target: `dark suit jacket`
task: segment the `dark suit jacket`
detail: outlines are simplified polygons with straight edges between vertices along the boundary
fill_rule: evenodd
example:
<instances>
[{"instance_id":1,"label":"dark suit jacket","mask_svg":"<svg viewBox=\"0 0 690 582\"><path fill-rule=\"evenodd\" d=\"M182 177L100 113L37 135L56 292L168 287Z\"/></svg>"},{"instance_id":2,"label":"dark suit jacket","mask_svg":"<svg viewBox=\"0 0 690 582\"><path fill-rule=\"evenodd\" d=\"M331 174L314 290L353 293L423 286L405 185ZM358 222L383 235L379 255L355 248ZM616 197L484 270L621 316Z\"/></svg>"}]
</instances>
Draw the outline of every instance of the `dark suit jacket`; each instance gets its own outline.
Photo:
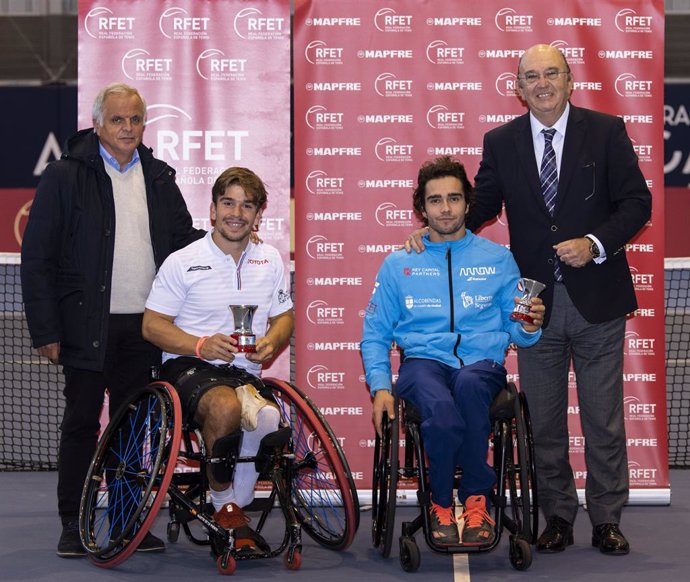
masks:
<instances>
[{"instance_id":1,"label":"dark suit jacket","mask_svg":"<svg viewBox=\"0 0 690 582\"><path fill-rule=\"evenodd\" d=\"M542 295L547 308L545 325L550 317L553 295L553 244L590 233L600 239L608 258L601 264L590 262L583 268L572 268L560 262L563 279L574 305L589 323L601 323L624 315L638 308L624 247L647 222L651 214L651 195L621 118L571 105L563 149L554 217L549 214L542 196L528 113L489 132L484 136L483 157L475 181L477 200L470 209L467 226L474 230L498 214L504 201L509 225L510 245L523 277L532 278L548 284Z\"/></svg>"}]
</instances>

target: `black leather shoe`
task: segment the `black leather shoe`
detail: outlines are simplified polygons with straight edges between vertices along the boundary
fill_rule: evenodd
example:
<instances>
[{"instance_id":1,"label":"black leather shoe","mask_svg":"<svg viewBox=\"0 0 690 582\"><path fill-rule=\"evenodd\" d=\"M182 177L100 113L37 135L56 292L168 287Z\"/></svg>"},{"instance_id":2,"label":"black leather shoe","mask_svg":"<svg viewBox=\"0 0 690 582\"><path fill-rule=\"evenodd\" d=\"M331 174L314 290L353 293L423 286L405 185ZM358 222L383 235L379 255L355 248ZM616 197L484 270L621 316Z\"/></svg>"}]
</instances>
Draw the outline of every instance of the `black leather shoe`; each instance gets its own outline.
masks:
<instances>
[{"instance_id":1,"label":"black leather shoe","mask_svg":"<svg viewBox=\"0 0 690 582\"><path fill-rule=\"evenodd\" d=\"M573 527L568 521L558 516L553 516L548 518L546 527L538 539L536 545L536 551L544 553L554 553L563 551L568 546L573 544Z\"/></svg>"},{"instance_id":2,"label":"black leather shoe","mask_svg":"<svg viewBox=\"0 0 690 582\"><path fill-rule=\"evenodd\" d=\"M614 523L599 524L593 528L592 539L592 545L599 548L602 553L613 555L624 555L629 553L630 547L628 542L622 533L618 525Z\"/></svg>"}]
</instances>

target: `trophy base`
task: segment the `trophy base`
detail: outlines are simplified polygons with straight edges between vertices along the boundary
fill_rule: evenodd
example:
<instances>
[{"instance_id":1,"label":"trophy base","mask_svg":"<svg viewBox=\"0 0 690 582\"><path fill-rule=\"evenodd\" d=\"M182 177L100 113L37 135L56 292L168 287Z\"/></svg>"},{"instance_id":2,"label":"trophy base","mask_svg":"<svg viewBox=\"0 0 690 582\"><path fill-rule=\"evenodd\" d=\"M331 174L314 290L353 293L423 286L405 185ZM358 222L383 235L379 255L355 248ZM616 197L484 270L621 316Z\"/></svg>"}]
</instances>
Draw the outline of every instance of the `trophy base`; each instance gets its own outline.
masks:
<instances>
[{"instance_id":1,"label":"trophy base","mask_svg":"<svg viewBox=\"0 0 690 582\"><path fill-rule=\"evenodd\" d=\"M526 314L513 312L510 317L514 320L523 321L531 325L535 322L534 321L532 317Z\"/></svg>"},{"instance_id":2,"label":"trophy base","mask_svg":"<svg viewBox=\"0 0 690 582\"><path fill-rule=\"evenodd\" d=\"M231 334L231 335L237 342L237 348L238 352L243 353L256 353L256 348L255 343L257 338L253 335Z\"/></svg>"}]
</instances>

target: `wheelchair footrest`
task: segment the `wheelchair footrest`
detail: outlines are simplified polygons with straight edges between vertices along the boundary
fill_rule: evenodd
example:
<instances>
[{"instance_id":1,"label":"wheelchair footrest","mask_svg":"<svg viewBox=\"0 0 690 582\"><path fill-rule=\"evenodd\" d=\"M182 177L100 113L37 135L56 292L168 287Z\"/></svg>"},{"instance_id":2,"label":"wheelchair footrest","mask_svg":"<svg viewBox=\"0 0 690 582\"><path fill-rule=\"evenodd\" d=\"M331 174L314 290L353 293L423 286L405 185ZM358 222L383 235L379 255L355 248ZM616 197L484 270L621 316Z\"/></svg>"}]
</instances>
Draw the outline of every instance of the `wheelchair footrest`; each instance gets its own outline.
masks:
<instances>
[{"instance_id":1,"label":"wheelchair footrest","mask_svg":"<svg viewBox=\"0 0 690 582\"><path fill-rule=\"evenodd\" d=\"M255 464L255 468L260 475L264 475L272 469L276 451L282 449L289 441L293 432L290 427L281 427L278 430L268 434L262 438L256 457Z\"/></svg>"}]
</instances>

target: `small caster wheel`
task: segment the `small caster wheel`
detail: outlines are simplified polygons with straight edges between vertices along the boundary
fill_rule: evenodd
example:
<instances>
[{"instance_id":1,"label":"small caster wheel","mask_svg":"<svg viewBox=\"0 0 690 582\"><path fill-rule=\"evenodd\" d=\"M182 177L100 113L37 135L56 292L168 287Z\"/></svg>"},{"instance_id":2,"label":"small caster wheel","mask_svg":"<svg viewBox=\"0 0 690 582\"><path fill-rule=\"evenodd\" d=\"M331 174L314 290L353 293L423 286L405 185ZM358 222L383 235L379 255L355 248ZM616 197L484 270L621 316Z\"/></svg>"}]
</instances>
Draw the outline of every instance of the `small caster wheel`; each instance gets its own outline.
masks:
<instances>
[{"instance_id":1,"label":"small caster wheel","mask_svg":"<svg viewBox=\"0 0 690 582\"><path fill-rule=\"evenodd\" d=\"M170 522L167 526L167 540L172 543L178 542L180 530L180 526L179 522Z\"/></svg>"},{"instance_id":2,"label":"small caster wheel","mask_svg":"<svg viewBox=\"0 0 690 582\"><path fill-rule=\"evenodd\" d=\"M300 569L302 563L301 552L299 549L295 549L293 553L289 550L284 554L283 559L284 564L286 569L290 570L295 571Z\"/></svg>"},{"instance_id":3,"label":"small caster wheel","mask_svg":"<svg viewBox=\"0 0 690 582\"><path fill-rule=\"evenodd\" d=\"M420 552L415 540L413 537L407 537L401 536L399 541L400 545L400 563L404 571L409 572L414 572L418 570L421 560Z\"/></svg>"},{"instance_id":4,"label":"small caster wheel","mask_svg":"<svg viewBox=\"0 0 690 582\"><path fill-rule=\"evenodd\" d=\"M532 560L532 549L529 543L525 539L518 537L511 537L510 544L510 555L509 555L511 564L516 570L521 571L527 570L531 566Z\"/></svg>"},{"instance_id":5,"label":"small caster wheel","mask_svg":"<svg viewBox=\"0 0 690 582\"><path fill-rule=\"evenodd\" d=\"M236 560L229 552L225 552L217 558L216 563L218 572L223 575L231 575L235 572L236 568Z\"/></svg>"}]
</instances>

